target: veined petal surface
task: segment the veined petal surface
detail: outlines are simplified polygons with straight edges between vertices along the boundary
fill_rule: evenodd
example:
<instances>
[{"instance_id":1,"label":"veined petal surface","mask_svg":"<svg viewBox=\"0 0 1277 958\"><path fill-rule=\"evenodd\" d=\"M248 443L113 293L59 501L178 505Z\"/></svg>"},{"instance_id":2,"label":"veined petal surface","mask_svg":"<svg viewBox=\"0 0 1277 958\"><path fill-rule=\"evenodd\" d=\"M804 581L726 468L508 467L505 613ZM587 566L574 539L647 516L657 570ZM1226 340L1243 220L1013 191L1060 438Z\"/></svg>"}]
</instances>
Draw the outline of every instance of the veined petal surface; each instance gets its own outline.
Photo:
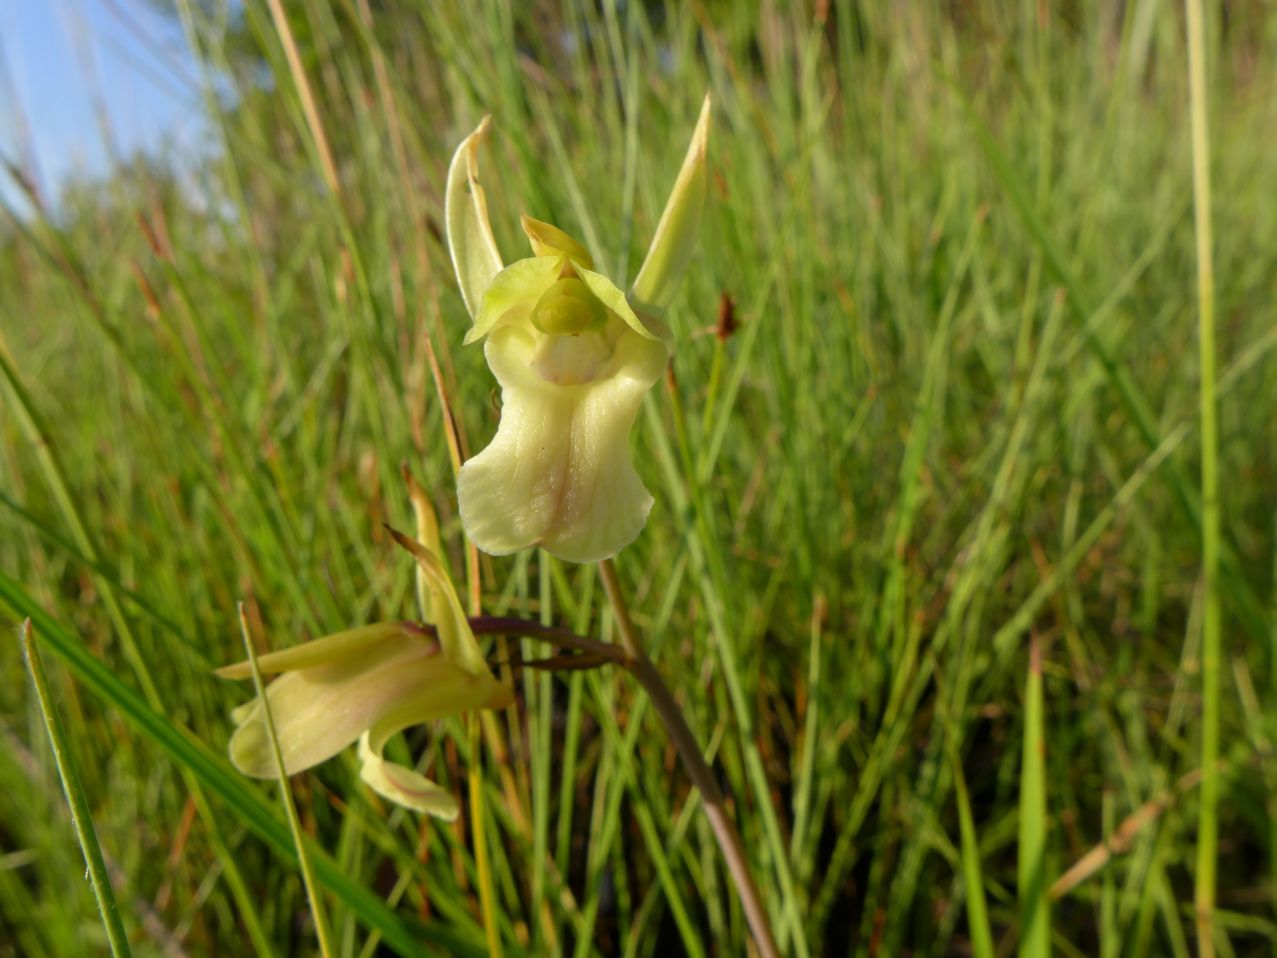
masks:
<instances>
[{"instance_id":1,"label":"veined petal surface","mask_svg":"<svg viewBox=\"0 0 1277 958\"><path fill-rule=\"evenodd\" d=\"M478 678L443 657L434 643L402 643L385 646L363 659L288 672L265 689L278 736L286 774L294 774L323 762L356 741L363 732L388 719L402 728L482 705L491 694ZM236 714L240 724L231 737L229 751L233 764L246 775L271 779L275 774L261 700L255 700Z\"/></svg>"},{"instance_id":2,"label":"veined petal surface","mask_svg":"<svg viewBox=\"0 0 1277 958\"><path fill-rule=\"evenodd\" d=\"M581 383L555 382L543 376L545 344L515 328L498 329L486 342L485 355L502 388L502 412L497 432L490 445L463 466L458 481L459 506L468 535L482 550L498 556L536 545L567 561L588 562L612 556L640 534L653 501L633 467L628 438L643 397L664 371L668 355L665 345L622 326L623 332L602 338L594 376ZM587 341L589 334L556 339ZM563 344L584 351L586 342Z\"/></svg>"}]
</instances>

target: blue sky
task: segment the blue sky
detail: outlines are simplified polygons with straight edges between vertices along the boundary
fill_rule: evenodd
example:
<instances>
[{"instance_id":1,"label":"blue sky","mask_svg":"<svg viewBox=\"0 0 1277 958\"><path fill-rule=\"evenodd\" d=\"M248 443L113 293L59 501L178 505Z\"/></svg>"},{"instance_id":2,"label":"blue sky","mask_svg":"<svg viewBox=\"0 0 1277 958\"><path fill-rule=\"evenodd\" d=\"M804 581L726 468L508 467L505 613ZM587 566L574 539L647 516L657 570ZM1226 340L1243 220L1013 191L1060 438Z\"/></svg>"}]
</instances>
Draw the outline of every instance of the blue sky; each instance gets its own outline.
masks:
<instances>
[{"instance_id":1,"label":"blue sky","mask_svg":"<svg viewBox=\"0 0 1277 958\"><path fill-rule=\"evenodd\" d=\"M126 156L138 149L156 149L163 145L177 158L196 152L206 137L196 69L177 22L155 11L145 0L0 0L0 151L8 160L33 161L46 196L55 197L59 186L72 174L98 175L109 169L109 153L93 98L98 97L106 115L116 153ZM18 194L6 173L0 172L0 195L14 203Z\"/></svg>"}]
</instances>

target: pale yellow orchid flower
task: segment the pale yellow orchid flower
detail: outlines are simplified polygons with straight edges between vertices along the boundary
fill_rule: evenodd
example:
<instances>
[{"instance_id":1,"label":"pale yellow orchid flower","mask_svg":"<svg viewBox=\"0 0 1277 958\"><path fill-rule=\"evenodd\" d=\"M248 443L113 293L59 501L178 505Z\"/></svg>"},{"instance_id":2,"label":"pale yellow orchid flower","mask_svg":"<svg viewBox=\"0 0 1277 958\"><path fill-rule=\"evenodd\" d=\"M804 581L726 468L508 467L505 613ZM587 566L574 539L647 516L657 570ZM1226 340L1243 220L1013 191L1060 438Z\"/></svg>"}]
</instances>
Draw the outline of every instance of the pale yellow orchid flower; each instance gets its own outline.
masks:
<instances>
[{"instance_id":1,"label":"pale yellow orchid flower","mask_svg":"<svg viewBox=\"0 0 1277 958\"><path fill-rule=\"evenodd\" d=\"M382 796L398 804L448 820L457 818L458 804L454 796L414 770L385 760L381 751L391 736L405 728L476 709L506 707L513 699L511 688L491 674L446 572L434 554L415 542L399 539L415 555L430 592L435 634L411 622L379 623L332 635L257 658L261 673L281 675L265 689L287 775L295 774L325 761L358 740L362 779ZM261 698L257 698L232 712L237 727L228 745L232 763L244 774L259 778L274 778L276 770ZM217 670L222 678L251 679L251 663L242 662Z\"/></svg>"},{"instance_id":2,"label":"pale yellow orchid flower","mask_svg":"<svg viewBox=\"0 0 1277 958\"><path fill-rule=\"evenodd\" d=\"M449 171L445 202L448 240L461 292L474 323L464 342L485 339L485 357L502 390L502 414L495 437L486 448L463 465L457 482L460 513L467 535L482 550L498 556L536 545L568 561L587 562L611 557L637 537L654 502L633 467L628 439L643 397L666 369L671 337L661 317L672 298L696 244L707 190L706 151L711 108L707 96L685 159L640 272L627 295L597 271L588 249L558 228L525 215L521 221L534 255L504 267L489 225L485 195L478 176L478 150L490 127L487 117L458 148Z\"/></svg>"}]
</instances>

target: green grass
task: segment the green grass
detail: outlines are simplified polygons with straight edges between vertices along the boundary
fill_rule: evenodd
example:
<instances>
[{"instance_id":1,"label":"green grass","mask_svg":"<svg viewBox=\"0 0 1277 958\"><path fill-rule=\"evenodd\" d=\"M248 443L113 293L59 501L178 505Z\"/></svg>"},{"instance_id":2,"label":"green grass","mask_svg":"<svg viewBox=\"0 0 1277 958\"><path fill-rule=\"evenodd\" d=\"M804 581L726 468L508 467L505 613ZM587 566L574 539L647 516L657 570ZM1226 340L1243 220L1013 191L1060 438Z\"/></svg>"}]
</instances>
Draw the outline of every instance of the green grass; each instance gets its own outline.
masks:
<instances>
[{"instance_id":1,"label":"green grass","mask_svg":"<svg viewBox=\"0 0 1277 958\"><path fill-rule=\"evenodd\" d=\"M67 737L57 710L51 699L47 676L35 640L31 620L27 618L22 627L22 649L28 672L45 721L51 747L78 840L85 855L86 871L91 883L113 958L127 958L132 954L123 928L111 883L92 821L92 815L68 746Z\"/></svg>"},{"instance_id":2,"label":"green grass","mask_svg":"<svg viewBox=\"0 0 1277 958\"><path fill-rule=\"evenodd\" d=\"M790 955L1193 954L1199 789L1174 785L1201 765L1203 622L1199 364L1187 48L1180 4L1127 3L912 5L581 4L284 2L309 94L301 95L268 3L254 0L229 32L197 2L175 5L201 66L191 108L209 110L217 143L185 181L160 161L138 161L31 214L0 216L0 616L15 628L29 614L134 954L314 954L316 937L294 842L272 790L235 774L224 757L231 708L246 696L210 669L243 657L236 602L245 601L254 638L271 648L415 609L413 573L381 526L413 527L403 460L432 494L459 585L467 569L431 349L469 452L482 448L495 428L494 384L479 349L459 346L468 322L441 239L443 175L455 144L489 111L495 119L484 169L494 228L507 260L521 254L520 211L578 234L618 281L635 273L707 89L714 93L710 199L700 251L669 315L679 344L634 433L635 461L657 501L646 531L616 562L639 631L718 767L782 950ZM488 953L468 811L470 781L481 782L496 935L505 955L743 955L749 932L709 827L651 707L625 674L523 672L518 710L494 717L504 759L458 721L390 745L466 800L456 827L390 808L360 783L353 749L291 783L337 955ZM1211 164L1219 497L1216 953L1277 955L1273 740L1277 733L1277 152L1277 18L1253 3L1204 21ZM106 938L16 638L0 654L0 957L101 955ZM481 561L484 612L518 614L615 639L597 571L529 554ZM1048 904L1049 885L1137 810L1172 796L1099 870ZM724 295L741 324L725 342L714 335Z\"/></svg>"}]
</instances>

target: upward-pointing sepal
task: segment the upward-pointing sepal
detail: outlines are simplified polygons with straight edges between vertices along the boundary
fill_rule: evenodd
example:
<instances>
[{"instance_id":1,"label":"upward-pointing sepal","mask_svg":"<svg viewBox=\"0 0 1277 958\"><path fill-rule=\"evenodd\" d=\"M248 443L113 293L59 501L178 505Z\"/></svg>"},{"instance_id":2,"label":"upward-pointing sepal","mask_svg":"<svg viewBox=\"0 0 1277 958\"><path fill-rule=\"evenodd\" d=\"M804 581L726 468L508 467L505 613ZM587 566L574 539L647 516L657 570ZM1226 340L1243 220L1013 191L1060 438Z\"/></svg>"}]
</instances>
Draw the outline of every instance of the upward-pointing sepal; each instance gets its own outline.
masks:
<instances>
[{"instance_id":1,"label":"upward-pointing sepal","mask_svg":"<svg viewBox=\"0 0 1277 958\"><path fill-rule=\"evenodd\" d=\"M711 96L707 94L685 158L654 235L644 262L630 290L631 301L639 312L659 317L669 305L686 270L699 238L701 221L706 200L708 175L707 166L708 137L712 111Z\"/></svg>"},{"instance_id":2,"label":"upward-pointing sepal","mask_svg":"<svg viewBox=\"0 0 1277 958\"><path fill-rule=\"evenodd\" d=\"M445 223L448 244L462 297L472 317L479 309L484 291L504 266L490 226L485 193L479 179L478 151L490 127L490 117L485 116L476 129L462 141L455 153L448 172L445 195Z\"/></svg>"}]
</instances>

